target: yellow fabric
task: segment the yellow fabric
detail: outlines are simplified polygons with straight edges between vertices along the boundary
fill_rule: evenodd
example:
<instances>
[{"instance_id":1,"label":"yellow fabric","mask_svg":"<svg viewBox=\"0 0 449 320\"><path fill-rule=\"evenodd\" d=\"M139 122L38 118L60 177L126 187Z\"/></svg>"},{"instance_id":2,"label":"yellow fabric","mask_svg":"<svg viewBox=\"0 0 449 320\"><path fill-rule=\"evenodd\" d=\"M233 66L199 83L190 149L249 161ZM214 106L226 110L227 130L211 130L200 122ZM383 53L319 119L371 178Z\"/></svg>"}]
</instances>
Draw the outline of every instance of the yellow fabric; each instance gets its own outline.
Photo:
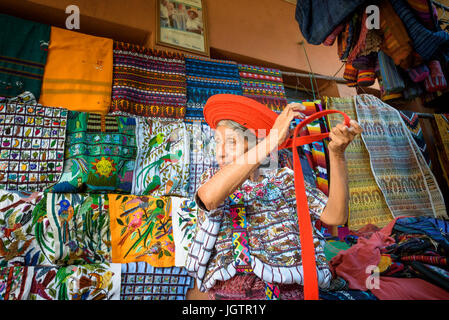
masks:
<instances>
[{"instance_id":1,"label":"yellow fabric","mask_svg":"<svg viewBox=\"0 0 449 320\"><path fill-rule=\"evenodd\" d=\"M387 205L384 197L376 182L371 169L369 154L360 135L358 135L347 148L345 154L347 163L349 192L350 193L349 206L350 212L348 220L348 225L351 230L356 230L361 228L367 224L373 224L381 228L385 226L394 219ZM326 98L326 109L343 111L352 119L357 120L353 97L345 98ZM331 128L341 122L341 117L330 114L328 117L328 121Z\"/></svg>"},{"instance_id":2,"label":"yellow fabric","mask_svg":"<svg viewBox=\"0 0 449 320\"><path fill-rule=\"evenodd\" d=\"M42 91L39 102L46 106L61 107L76 111L107 114L111 103L113 60L113 40L84 34L55 27L51 27L49 50L43 78Z\"/></svg>"},{"instance_id":3,"label":"yellow fabric","mask_svg":"<svg viewBox=\"0 0 449 320\"><path fill-rule=\"evenodd\" d=\"M155 267L170 267L175 265L175 248L172 231L171 208L171 199L167 197L138 196L128 195L109 194L109 207L111 236L112 258L112 263L124 263L140 261L144 261Z\"/></svg>"}]
</instances>

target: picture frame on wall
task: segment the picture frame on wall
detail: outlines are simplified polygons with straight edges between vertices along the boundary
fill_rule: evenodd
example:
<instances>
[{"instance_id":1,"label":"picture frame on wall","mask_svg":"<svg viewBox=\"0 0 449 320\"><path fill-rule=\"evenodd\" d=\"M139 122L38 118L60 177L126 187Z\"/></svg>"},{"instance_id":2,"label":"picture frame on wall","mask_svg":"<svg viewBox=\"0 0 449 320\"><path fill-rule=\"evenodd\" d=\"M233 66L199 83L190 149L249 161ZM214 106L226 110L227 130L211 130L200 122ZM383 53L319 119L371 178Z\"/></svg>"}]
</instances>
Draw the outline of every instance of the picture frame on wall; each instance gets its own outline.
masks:
<instances>
[{"instance_id":1,"label":"picture frame on wall","mask_svg":"<svg viewBox=\"0 0 449 320\"><path fill-rule=\"evenodd\" d=\"M157 32L156 44L158 45L170 47L181 50L200 55L209 56L209 47L207 35L207 31L205 0L156 0L157 24L156 28Z\"/></svg>"}]
</instances>

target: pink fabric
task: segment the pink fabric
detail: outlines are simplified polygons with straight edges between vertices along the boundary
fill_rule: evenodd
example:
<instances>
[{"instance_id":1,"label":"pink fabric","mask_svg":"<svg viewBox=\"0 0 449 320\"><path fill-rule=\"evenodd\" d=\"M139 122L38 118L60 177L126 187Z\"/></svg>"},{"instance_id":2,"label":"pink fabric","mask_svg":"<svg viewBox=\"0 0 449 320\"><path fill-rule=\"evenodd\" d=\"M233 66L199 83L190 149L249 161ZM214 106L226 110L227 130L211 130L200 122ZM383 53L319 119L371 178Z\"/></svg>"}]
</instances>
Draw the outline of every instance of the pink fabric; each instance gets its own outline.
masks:
<instances>
[{"instance_id":1,"label":"pink fabric","mask_svg":"<svg viewBox=\"0 0 449 320\"><path fill-rule=\"evenodd\" d=\"M360 290L365 291L370 290L378 299L385 300L449 300L449 292L421 279L410 278L379 277L379 289L368 289L366 285L374 282L367 278L371 277L371 272L367 272L367 267L372 266L377 266L380 260L381 254L381 249L396 242L390 235L398 217L385 227L378 232L374 232L369 239L362 237L359 238L357 244L344 251L340 251L330 262L330 267L334 276L339 276L346 280L350 289Z\"/></svg>"}]
</instances>

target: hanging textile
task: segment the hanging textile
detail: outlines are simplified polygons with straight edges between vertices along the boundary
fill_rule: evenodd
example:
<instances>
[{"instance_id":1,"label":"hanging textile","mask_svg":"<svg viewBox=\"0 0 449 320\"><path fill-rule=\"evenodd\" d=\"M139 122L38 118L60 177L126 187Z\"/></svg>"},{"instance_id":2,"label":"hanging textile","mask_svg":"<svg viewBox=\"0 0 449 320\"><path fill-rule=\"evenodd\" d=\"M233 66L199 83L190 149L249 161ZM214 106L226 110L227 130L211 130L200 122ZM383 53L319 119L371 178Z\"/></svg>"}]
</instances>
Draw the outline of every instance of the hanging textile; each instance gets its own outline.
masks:
<instances>
[{"instance_id":1,"label":"hanging textile","mask_svg":"<svg viewBox=\"0 0 449 320\"><path fill-rule=\"evenodd\" d=\"M431 162L425 139L420 124L418 114L410 111L399 111L402 119L404 123L410 132L417 145L421 152L425 160L429 167L431 167Z\"/></svg>"},{"instance_id":2,"label":"hanging textile","mask_svg":"<svg viewBox=\"0 0 449 320\"><path fill-rule=\"evenodd\" d=\"M395 65L393 60L386 54L382 51L378 51L378 55L379 69L381 74L383 87L385 93L388 94L402 92L405 88L405 84L398 70Z\"/></svg>"},{"instance_id":3,"label":"hanging textile","mask_svg":"<svg viewBox=\"0 0 449 320\"><path fill-rule=\"evenodd\" d=\"M121 277L121 289L120 300L185 300L188 289L193 288L194 282L185 269L176 267L156 268L145 262L135 262L131 263L122 264Z\"/></svg>"},{"instance_id":4,"label":"hanging textile","mask_svg":"<svg viewBox=\"0 0 449 320\"><path fill-rule=\"evenodd\" d=\"M265 105L269 108L278 113L282 112L287 104L283 82L282 75L279 69L266 68L257 66L243 64L239 64L238 66L243 93L244 96L251 98Z\"/></svg>"},{"instance_id":5,"label":"hanging textile","mask_svg":"<svg viewBox=\"0 0 449 320\"><path fill-rule=\"evenodd\" d=\"M439 28L437 31L433 31L429 30L420 23L412 10L404 0L389 0L396 13L400 18L407 29L407 31L412 41L414 50L425 60L440 60L446 62L449 60L449 34Z\"/></svg>"},{"instance_id":6,"label":"hanging textile","mask_svg":"<svg viewBox=\"0 0 449 320\"><path fill-rule=\"evenodd\" d=\"M113 40L80 33L55 27L51 27L50 45L48 51L48 57L45 68L41 95L38 103L48 106L61 107L76 111L107 114L111 104L112 72L113 58Z\"/></svg>"},{"instance_id":7,"label":"hanging textile","mask_svg":"<svg viewBox=\"0 0 449 320\"><path fill-rule=\"evenodd\" d=\"M347 1L341 0L335 1L327 0L311 1L313 0L298 0L296 6L295 18L297 21L302 34L308 43L316 45L321 44L332 31L358 8L362 4L366 1L362 0Z\"/></svg>"},{"instance_id":8,"label":"hanging textile","mask_svg":"<svg viewBox=\"0 0 449 320\"><path fill-rule=\"evenodd\" d=\"M6 104L0 104L0 137L1 141L0 160L0 189L31 191L42 191L56 183L61 175L63 167L67 114L67 110L58 108L49 108L36 105Z\"/></svg>"},{"instance_id":9,"label":"hanging textile","mask_svg":"<svg viewBox=\"0 0 449 320\"><path fill-rule=\"evenodd\" d=\"M187 198L171 197L172 205L172 215L173 235L175 247L175 266L184 268L187 257L188 251L192 243L195 232L197 217L197 210L198 210L196 202Z\"/></svg>"},{"instance_id":10,"label":"hanging textile","mask_svg":"<svg viewBox=\"0 0 449 320\"><path fill-rule=\"evenodd\" d=\"M415 14L418 19L422 24L425 27L429 30L434 31L437 29L437 22L434 18L433 11L434 7L431 1L425 0L405 0Z\"/></svg>"},{"instance_id":11,"label":"hanging textile","mask_svg":"<svg viewBox=\"0 0 449 320\"><path fill-rule=\"evenodd\" d=\"M207 123L194 121L186 123L186 128L188 132L188 136L190 137L190 167L189 165L190 176L188 186L188 192L189 198L193 199L194 194L198 188L201 175L206 170L210 168L217 168L218 166L215 156L215 145L214 132Z\"/></svg>"},{"instance_id":12,"label":"hanging textile","mask_svg":"<svg viewBox=\"0 0 449 320\"><path fill-rule=\"evenodd\" d=\"M185 63L183 55L179 53L149 49L136 45L114 41L114 55L113 78L111 113L116 114L135 115L147 117L180 118L184 118L186 105L186 86Z\"/></svg>"},{"instance_id":13,"label":"hanging textile","mask_svg":"<svg viewBox=\"0 0 449 320\"><path fill-rule=\"evenodd\" d=\"M0 33L0 96L10 97L14 97L28 90L38 99L40 95L44 69L47 59L47 50L50 37L50 26L9 16L4 14L0 14L0 22L1 26Z\"/></svg>"},{"instance_id":14,"label":"hanging textile","mask_svg":"<svg viewBox=\"0 0 449 320\"><path fill-rule=\"evenodd\" d=\"M411 135L401 119L399 112L374 96L366 95L355 96L355 105L358 121L363 129L362 138L369 154L372 171L386 201L394 217L410 215L416 216L425 215L439 218L447 216L443 197L432 173L426 163Z\"/></svg>"},{"instance_id":15,"label":"hanging textile","mask_svg":"<svg viewBox=\"0 0 449 320\"><path fill-rule=\"evenodd\" d=\"M186 119L203 119L203 107L209 97L216 94L225 93L241 95L242 91L237 63L232 61L218 60L195 56L185 55L186 71L187 95L187 104Z\"/></svg>"},{"instance_id":16,"label":"hanging textile","mask_svg":"<svg viewBox=\"0 0 449 320\"><path fill-rule=\"evenodd\" d=\"M380 189L377 184L371 169L369 155L363 142L360 136L356 136L346 149L345 156L347 164L348 176L349 198L349 210L348 227L352 230L357 230L370 223L382 227L386 225L392 220L392 216ZM353 98L327 98L327 109L331 110L333 109L345 112L351 119L357 120ZM329 115L328 118L331 129L341 122L335 115Z\"/></svg>"},{"instance_id":17,"label":"hanging textile","mask_svg":"<svg viewBox=\"0 0 449 320\"><path fill-rule=\"evenodd\" d=\"M86 192L99 193L113 192L120 193L130 193L132 189L133 175L137 150L136 143L136 118L119 116L102 116L92 113L70 111L68 115L67 132L67 139L65 152L64 171L58 183L51 188L51 192L64 193Z\"/></svg>"},{"instance_id":18,"label":"hanging textile","mask_svg":"<svg viewBox=\"0 0 449 320\"><path fill-rule=\"evenodd\" d=\"M438 131L437 137L438 143L436 144L438 153L438 158L440 162L442 170L443 170L445 178L449 185L449 166L448 168L449 160L449 114L435 114L435 120L437 125Z\"/></svg>"},{"instance_id":19,"label":"hanging textile","mask_svg":"<svg viewBox=\"0 0 449 320\"><path fill-rule=\"evenodd\" d=\"M185 123L180 120L171 119L170 121L161 119L137 118L137 125L136 133L137 143L137 151L136 164L133 175L133 185L132 194L137 195L151 195L155 196L168 195L188 196L190 152L190 142Z\"/></svg>"},{"instance_id":20,"label":"hanging textile","mask_svg":"<svg viewBox=\"0 0 449 320\"><path fill-rule=\"evenodd\" d=\"M144 261L155 267L170 267L175 265L175 248L172 229L171 206L171 199L167 197L135 196L125 196L114 194L109 194L109 207L112 251L112 261L116 263L122 263Z\"/></svg>"},{"instance_id":21,"label":"hanging textile","mask_svg":"<svg viewBox=\"0 0 449 320\"><path fill-rule=\"evenodd\" d=\"M53 263L57 265L93 264L98 263L111 262L110 232L107 196L95 194L86 195L80 194L61 194L49 193L47 196L47 212L50 224L55 241L54 250Z\"/></svg>"},{"instance_id":22,"label":"hanging textile","mask_svg":"<svg viewBox=\"0 0 449 320\"><path fill-rule=\"evenodd\" d=\"M31 287L30 293L27 300L120 300L121 264L113 264L105 263L100 264L73 265L61 267L35 267L33 271Z\"/></svg>"},{"instance_id":23,"label":"hanging textile","mask_svg":"<svg viewBox=\"0 0 449 320\"><path fill-rule=\"evenodd\" d=\"M20 265L25 266L44 265L48 265L52 263L49 256L50 251L46 250L40 246L38 239L43 233L47 234L46 237L51 238L47 233L51 232L47 226L43 226L39 234L39 229L33 228L36 221L34 211L41 201L45 202L44 194L39 192L32 193L12 192L0 190L0 266L16 266Z\"/></svg>"}]
</instances>

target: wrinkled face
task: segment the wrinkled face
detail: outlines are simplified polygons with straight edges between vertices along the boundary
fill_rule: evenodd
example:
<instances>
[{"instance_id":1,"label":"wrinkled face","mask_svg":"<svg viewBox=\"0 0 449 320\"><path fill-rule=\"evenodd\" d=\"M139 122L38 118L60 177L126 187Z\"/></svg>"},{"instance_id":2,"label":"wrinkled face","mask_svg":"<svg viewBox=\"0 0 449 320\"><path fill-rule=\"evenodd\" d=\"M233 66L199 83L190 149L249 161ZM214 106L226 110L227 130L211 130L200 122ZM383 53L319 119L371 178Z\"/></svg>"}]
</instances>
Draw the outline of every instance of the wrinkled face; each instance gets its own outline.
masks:
<instances>
[{"instance_id":1,"label":"wrinkled face","mask_svg":"<svg viewBox=\"0 0 449 320\"><path fill-rule=\"evenodd\" d=\"M224 125L221 125L216 128L215 132L216 152L216 159L218 164L220 168L234 161L241 155L246 152L248 148L248 144L245 140L242 135L238 132Z\"/></svg>"}]
</instances>

